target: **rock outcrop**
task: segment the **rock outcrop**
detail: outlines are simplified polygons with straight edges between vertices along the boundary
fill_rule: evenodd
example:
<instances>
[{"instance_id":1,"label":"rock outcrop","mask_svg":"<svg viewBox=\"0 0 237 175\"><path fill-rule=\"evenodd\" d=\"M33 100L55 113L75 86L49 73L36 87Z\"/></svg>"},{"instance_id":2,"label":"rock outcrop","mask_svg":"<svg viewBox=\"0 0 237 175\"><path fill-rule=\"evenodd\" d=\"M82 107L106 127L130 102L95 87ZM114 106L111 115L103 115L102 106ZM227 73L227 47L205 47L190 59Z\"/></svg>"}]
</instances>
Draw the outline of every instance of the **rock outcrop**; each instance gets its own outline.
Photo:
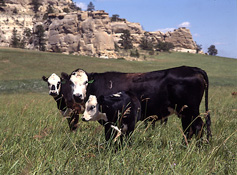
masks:
<instances>
[{"instance_id":1,"label":"rock outcrop","mask_svg":"<svg viewBox=\"0 0 237 175\"><path fill-rule=\"evenodd\" d=\"M6 0L6 6L0 8L0 46L9 46L10 44L13 29L16 28L20 36L23 35L24 30L27 28L31 29L33 34L36 30L36 26L41 25L45 28L46 49L47 51L77 54L95 56L105 58L117 58L119 53L116 50L116 46L121 47L120 40L124 30L129 30L132 39L132 43L134 47L139 49L139 46L143 37L146 37L154 46L158 44L158 42L169 42L173 43L175 51L194 52L195 54L196 45L189 30L190 29L182 28L177 29L172 32L163 33L158 31L156 32L148 32L144 31L139 23L133 23L123 19L112 21L108 13L104 12L103 10L90 12L86 11L76 11L71 9L69 13L62 12L65 7L70 9L72 2L71 0L42 0L37 19L35 18L35 14L32 9L31 0ZM47 19L43 21L43 15L47 12L48 3L54 8L55 13L49 13ZM37 49L34 40L34 34L28 43L27 42L26 48ZM13 9L19 9L16 15Z\"/></svg>"}]
</instances>

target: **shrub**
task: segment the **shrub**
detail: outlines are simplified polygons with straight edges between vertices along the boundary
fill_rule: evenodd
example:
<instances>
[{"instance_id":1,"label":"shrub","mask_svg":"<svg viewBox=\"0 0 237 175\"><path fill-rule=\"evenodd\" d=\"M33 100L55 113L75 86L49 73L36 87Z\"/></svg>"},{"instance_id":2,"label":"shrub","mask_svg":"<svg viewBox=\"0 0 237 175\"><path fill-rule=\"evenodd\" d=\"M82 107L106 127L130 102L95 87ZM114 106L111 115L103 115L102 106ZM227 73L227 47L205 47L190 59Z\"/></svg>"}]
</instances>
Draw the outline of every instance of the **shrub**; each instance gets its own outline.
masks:
<instances>
[{"instance_id":1,"label":"shrub","mask_svg":"<svg viewBox=\"0 0 237 175\"><path fill-rule=\"evenodd\" d=\"M159 42L157 46L157 50L160 51L169 52L172 48L173 50L174 46L173 43L167 42Z\"/></svg>"}]
</instances>

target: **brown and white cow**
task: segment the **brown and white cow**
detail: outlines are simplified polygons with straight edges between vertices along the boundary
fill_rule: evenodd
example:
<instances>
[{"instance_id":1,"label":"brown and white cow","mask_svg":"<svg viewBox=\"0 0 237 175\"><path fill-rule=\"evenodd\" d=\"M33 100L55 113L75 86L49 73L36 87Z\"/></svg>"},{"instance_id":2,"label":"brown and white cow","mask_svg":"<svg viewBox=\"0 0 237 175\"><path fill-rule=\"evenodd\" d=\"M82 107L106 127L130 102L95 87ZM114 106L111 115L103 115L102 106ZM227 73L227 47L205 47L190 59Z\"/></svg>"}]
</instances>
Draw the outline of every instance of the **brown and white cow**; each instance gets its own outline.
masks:
<instances>
[{"instance_id":1,"label":"brown and white cow","mask_svg":"<svg viewBox=\"0 0 237 175\"><path fill-rule=\"evenodd\" d=\"M71 109L75 108L74 101L72 97L72 91L70 91L71 87L70 82L64 76L64 74L62 74L62 78L61 78L57 75L54 72L52 75L47 78L44 75L42 78L44 81L48 83L49 92L49 96L50 95L53 97L57 104L57 107L60 111L63 116L67 118L70 130L72 130L72 131L77 129L77 125L79 117L79 112L77 112L81 110L74 110L74 111Z\"/></svg>"}]
</instances>

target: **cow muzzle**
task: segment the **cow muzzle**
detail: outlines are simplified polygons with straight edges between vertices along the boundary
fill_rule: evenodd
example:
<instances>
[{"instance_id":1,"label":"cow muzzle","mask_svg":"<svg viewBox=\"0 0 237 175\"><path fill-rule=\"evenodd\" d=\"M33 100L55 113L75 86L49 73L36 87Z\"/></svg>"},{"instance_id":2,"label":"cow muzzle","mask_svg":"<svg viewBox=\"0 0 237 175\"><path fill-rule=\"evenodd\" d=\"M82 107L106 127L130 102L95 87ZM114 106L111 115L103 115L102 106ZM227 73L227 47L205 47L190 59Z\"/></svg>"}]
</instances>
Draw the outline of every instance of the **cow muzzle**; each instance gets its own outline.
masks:
<instances>
[{"instance_id":1,"label":"cow muzzle","mask_svg":"<svg viewBox=\"0 0 237 175\"><path fill-rule=\"evenodd\" d=\"M49 95L54 97L59 95L58 91L56 90L50 90L49 93Z\"/></svg>"},{"instance_id":2,"label":"cow muzzle","mask_svg":"<svg viewBox=\"0 0 237 175\"><path fill-rule=\"evenodd\" d=\"M90 120L87 120L83 115L82 117L82 121L87 122Z\"/></svg>"},{"instance_id":3,"label":"cow muzzle","mask_svg":"<svg viewBox=\"0 0 237 175\"><path fill-rule=\"evenodd\" d=\"M84 100L82 96L82 94L74 94L73 97L76 103L82 103Z\"/></svg>"}]
</instances>

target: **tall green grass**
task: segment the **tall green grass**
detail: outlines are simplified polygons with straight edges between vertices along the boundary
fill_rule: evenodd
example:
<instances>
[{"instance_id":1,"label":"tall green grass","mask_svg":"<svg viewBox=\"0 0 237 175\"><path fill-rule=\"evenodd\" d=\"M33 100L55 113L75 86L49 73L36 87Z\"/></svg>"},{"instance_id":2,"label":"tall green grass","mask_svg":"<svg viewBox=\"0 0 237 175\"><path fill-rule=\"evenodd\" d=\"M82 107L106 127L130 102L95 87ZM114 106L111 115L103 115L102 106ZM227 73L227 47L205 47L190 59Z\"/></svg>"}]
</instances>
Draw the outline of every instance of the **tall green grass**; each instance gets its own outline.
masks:
<instances>
[{"instance_id":1,"label":"tall green grass","mask_svg":"<svg viewBox=\"0 0 237 175\"><path fill-rule=\"evenodd\" d=\"M0 56L0 129L0 174L126 174L236 174L236 130L237 98L230 94L237 90L236 60L223 58L179 53L163 54L153 57L151 61L135 62L120 60L107 60L85 57L18 50L0 49ZM180 65L187 65L200 67L207 71L210 79L209 102L209 108L211 112L212 125L211 127L213 136L209 144L203 143L199 148L193 138L187 147L182 143L183 138L181 122L179 118L174 115L169 117L167 125L160 125L158 121L154 130L150 127L146 128L142 122L138 123L132 137L132 145L126 142L119 148L115 145L109 146L104 137L104 128L95 122L87 123L80 121L77 132L70 132L66 121L61 116L57 109L55 101L47 93L47 84L40 79L42 75L48 75L53 72L58 73L62 71L69 73L78 67L84 68L87 72L96 71L100 72L111 70L130 72L143 72L151 70L162 69ZM204 112L204 103L201 103L200 112Z\"/></svg>"}]
</instances>

